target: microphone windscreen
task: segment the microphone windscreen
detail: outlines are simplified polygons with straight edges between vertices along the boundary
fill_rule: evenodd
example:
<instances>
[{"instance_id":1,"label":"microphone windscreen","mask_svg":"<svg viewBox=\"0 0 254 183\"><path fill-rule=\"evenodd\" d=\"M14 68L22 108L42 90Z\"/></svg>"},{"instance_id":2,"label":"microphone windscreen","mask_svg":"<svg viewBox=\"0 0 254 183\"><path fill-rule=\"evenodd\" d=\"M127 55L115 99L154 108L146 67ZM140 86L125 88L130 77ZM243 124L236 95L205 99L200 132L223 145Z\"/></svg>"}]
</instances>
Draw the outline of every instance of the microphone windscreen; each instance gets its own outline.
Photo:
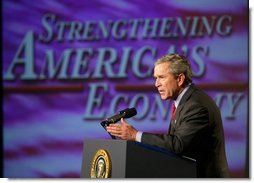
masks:
<instances>
[{"instance_id":1,"label":"microphone windscreen","mask_svg":"<svg viewBox=\"0 0 254 183\"><path fill-rule=\"evenodd\" d=\"M137 112L135 108L131 108L125 111L124 119L125 118L129 118L134 116L138 113Z\"/></svg>"}]
</instances>

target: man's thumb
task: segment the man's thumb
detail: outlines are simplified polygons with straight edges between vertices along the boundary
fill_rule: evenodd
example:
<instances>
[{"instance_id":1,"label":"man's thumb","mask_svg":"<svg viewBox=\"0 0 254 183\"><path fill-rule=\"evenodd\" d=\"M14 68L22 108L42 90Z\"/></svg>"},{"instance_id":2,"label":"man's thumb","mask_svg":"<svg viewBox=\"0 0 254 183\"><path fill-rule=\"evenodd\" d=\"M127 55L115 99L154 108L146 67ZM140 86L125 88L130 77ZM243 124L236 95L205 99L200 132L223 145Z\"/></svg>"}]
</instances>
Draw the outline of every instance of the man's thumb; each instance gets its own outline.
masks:
<instances>
[{"instance_id":1,"label":"man's thumb","mask_svg":"<svg viewBox=\"0 0 254 183\"><path fill-rule=\"evenodd\" d=\"M121 122L122 124L126 124L126 120L125 122L124 118L121 118Z\"/></svg>"}]
</instances>

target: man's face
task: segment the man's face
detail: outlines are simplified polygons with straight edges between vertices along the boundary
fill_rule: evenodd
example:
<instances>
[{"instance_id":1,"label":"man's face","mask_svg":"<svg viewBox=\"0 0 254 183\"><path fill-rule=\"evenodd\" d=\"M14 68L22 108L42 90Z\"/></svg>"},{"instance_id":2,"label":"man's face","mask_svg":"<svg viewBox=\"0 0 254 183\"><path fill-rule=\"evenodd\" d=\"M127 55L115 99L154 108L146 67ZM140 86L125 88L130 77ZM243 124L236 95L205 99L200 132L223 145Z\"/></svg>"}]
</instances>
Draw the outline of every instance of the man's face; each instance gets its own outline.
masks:
<instances>
[{"instance_id":1,"label":"man's face","mask_svg":"<svg viewBox=\"0 0 254 183\"><path fill-rule=\"evenodd\" d=\"M178 81L179 80L175 78L174 75L169 72L169 69L170 63L162 63L155 66L154 71L155 84L156 88L157 88L162 100L172 99L172 98L176 97L179 90Z\"/></svg>"}]
</instances>

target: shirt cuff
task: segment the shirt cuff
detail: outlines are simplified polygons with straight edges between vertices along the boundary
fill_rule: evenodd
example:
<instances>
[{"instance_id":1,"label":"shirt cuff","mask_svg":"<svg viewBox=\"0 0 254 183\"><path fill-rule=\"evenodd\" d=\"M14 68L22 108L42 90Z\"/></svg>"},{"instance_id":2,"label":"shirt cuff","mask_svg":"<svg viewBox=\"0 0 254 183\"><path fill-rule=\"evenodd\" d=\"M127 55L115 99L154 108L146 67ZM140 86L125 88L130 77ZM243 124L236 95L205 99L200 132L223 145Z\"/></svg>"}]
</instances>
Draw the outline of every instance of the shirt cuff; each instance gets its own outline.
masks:
<instances>
[{"instance_id":1,"label":"shirt cuff","mask_svg":"<svg viewBox=\"0 0 254 183\"><path fill-rule=\"evenodd\" d=\"M138 131L136 135L136 140L137 142L141 142L141 140L143 132L139 131Z\"/></svg>"}]
</instances>

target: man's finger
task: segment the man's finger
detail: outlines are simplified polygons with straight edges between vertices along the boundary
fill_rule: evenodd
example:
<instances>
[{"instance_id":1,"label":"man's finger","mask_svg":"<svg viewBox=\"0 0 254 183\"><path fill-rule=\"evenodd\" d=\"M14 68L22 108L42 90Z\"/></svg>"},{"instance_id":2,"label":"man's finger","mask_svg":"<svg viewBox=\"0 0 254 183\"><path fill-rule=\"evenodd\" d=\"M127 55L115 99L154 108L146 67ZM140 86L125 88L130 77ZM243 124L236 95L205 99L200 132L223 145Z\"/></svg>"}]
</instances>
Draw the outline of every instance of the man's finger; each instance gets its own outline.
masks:
<instances>
[{"instance_id":1,"label":"man's finger","mask_svg":"<svg viewBox=\"0 0 254 183\"><path fill-rule=\"evenodd\" d=\"M121 118L121 123L126 124L127 122L123 119L125 118Z\"/></svg>"}]
</instances>

